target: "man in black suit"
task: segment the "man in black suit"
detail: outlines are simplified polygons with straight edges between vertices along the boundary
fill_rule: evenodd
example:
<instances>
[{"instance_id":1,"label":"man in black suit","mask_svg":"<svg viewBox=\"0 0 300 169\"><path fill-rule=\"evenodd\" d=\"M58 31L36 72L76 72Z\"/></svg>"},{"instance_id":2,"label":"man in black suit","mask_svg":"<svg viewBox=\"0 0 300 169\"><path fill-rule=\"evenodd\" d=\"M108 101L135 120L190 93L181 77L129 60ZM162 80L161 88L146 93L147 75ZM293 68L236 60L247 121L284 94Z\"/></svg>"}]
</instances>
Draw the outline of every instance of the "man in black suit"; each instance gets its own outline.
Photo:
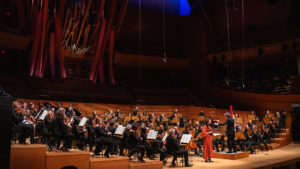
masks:
<instances>
[{"instance_id":1,"label":"man in black suit","mask_svg":"<svg viewBox=\"0 0 300 169\"><path fill-rule=\"evenodd\" d=\"M234 119L232 118L230 113L226 112L228 113L223 114L225 115L227 119L225 123L222 123L218 125L220 126L227 125L226 133L227 137L227 146L229 151L226 153L232 153L232 149L233 149L235 153L236 152L236 148L234 139L235 137L234 123L235 123Z\"/></svg>"},{"instance_id":2,"label":"man in black suit","mask_svg":"<svg viewBox=\"0 0 300 169\"><path fill-rule=\"evenodd\" d=\"M138 106L136 106L135 110L133 112L132 116L137 116L138 114Z\"/></svg>"},{"instance_id":3,"label":"man in black suit","mask_svg":"<svg viewBox=\"0 0 300 169\"><path fill-rule=\"evenodd\" d=\"M65 146L64 146L60 149L60 143L64 136L67 132L67 126L65 125L63 120L64 118L65 109L64 108L60 108L56 111L55 118L53 120L53 130L54 138L54 142L56 142L56 148L61 150L64 151L68 151L67 147Z\"/></svg>"},{"instance_id":4,"label":"man in black suit","mask_svg":"<svg viewBox=\"0 0 300 169\"><path fill-rule=\"evenodd\" d=\"M103 145L107 145L108 146L104 154L105 157L109 158L109 153L113 153L112 152L114 145L114 140L112 138L112 133L106 128L108 128L108 124L103 123L101 126L102 127L97 126L95 130L96 138L96 147L95 152L94 150L95 155L99 155L99 153L101 150Z\"/></svg>"},{"instance_id":5,"label":"man in black suit","mask_svg":"<svg viewBox=\"0 0 300 169\"><path fill-rule=\"evenodd\" d=\"M172 161L171 166L174 167L176 165L175 162L177 160L177 156L179 155L183 155L184 156L185 164L186 167L191 167L192 165L188 163L188 151L186 150L180 150L180 144L178 140L177 140L175 135L175 131L174 129L170 129L169 136L167 137L167 141L166 148L168 153L173 155L174 156Z\"/></svg>"},{"instance_id":6,"label":"man in black suit","mask_svg":"<svg viewBox=\"0 0 300 169\"><path fill-rule=\"evenodd\" d=\"M142 137L138 136L137 131L137 126L133 125L132 128L132 130L130 131L128 140L130 148L130 154L129 152L128 156L131 161L131 157L135 152L139 152L140 154L139 161L144 162L146 162L143 159L145 151L145 146L143 145L138 144L142 141Z\"/></svg>"}]
</instances>

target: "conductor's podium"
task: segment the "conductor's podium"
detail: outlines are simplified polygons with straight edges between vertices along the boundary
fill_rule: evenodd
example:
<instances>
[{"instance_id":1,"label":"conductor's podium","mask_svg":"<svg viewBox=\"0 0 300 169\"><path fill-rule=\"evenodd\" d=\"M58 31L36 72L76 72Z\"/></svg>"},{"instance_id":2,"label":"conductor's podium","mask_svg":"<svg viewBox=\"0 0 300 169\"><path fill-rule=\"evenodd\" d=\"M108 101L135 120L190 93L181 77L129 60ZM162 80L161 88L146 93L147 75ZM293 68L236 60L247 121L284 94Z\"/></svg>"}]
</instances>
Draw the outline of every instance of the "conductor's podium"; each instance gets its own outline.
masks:
<instances>
[{"instance_id":1,"label":"conductor's podium","mask_svg":"<svg viewBox=\"0 0 300 169\"><path fill-rule=\"evenodd\" d=\"M234 153L218 152L214 152L214 158L226 159L235 160L241 159L244 158L248 158L249 156L249 152L240 152Z\"/></svg>"},{"instance_id":2,"label":"conductor's podium","mask_svg":"<svg viewBox=\"0 0 300 169\"><path fill-rule=\"evenodd\" d=\"M39 144L29 145L14 144L11 146L10 157L10 169L27 169L25 168L32 169L45 169L45 161L46 145Z\"/></svg>"}]
</instances>

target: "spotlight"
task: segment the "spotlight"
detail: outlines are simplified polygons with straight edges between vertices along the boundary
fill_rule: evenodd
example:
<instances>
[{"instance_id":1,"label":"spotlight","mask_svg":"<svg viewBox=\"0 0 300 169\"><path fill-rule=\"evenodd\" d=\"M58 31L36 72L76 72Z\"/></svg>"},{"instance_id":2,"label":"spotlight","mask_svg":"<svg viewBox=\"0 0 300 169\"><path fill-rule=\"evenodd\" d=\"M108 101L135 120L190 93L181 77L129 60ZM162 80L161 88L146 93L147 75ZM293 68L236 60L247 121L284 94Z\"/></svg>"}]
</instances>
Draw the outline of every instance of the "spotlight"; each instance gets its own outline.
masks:
<instances>
[{"instance_id":1,"label":"spotlight","mask_svg":"<svg viewBox=\"0 0 300 169\"><path fill-rule=\"evenodd\" d=\"M162 58L163 63L167 63L167 59L166 52L164 52L163 55L163 60Z\"/></svg>"},{"instance_id":2,"label":"spotlight","mask_svg":"<svg viewBox=\"0 0 300 169\"><path fill-rule=\"evenodd\" d=\"M228 79L225 80L226 85L230 86L230 83Z\"/></svg>"},{"instance_id":3,"label":"spotlight","mask_svg":"<svg viewBox=\"0 0 300 169\"><path fill-rule=\"evenodd\" d=\"M163 63L167 63L167 58L164 58L162 59Z\"/></svg>"},{"instance_id":4,"label":"spotlight","mask_svg":"<svg viewBox=\"0 0 300 169\"><path fill-rule=\"evenodd\" d=\"M246 88L245 84L246 83L242 82L242 88Z\"/></svg>"}]
</instances>

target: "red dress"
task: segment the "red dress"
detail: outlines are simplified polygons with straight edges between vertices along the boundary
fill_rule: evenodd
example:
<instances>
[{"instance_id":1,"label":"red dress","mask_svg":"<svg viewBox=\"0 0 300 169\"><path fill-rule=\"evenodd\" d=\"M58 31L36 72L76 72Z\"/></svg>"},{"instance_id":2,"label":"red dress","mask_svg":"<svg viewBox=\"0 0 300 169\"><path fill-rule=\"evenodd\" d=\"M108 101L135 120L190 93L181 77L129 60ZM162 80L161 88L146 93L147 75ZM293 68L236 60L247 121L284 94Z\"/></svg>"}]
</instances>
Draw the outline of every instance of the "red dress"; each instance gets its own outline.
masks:
<instances>
[{"instance_id":1,"label":"red dress","mask_svg":"<svg viewBox=\"0 0 300 169\"><path fill-rule=\"evenodd\" d=\"M205 160L213 157L213 150L212 135L206 132L212 131L211 127L207 127L205 124L202 129L202 133L203 145L204 152L203 153L203 157Z\"/></svg>"}]
</instances>

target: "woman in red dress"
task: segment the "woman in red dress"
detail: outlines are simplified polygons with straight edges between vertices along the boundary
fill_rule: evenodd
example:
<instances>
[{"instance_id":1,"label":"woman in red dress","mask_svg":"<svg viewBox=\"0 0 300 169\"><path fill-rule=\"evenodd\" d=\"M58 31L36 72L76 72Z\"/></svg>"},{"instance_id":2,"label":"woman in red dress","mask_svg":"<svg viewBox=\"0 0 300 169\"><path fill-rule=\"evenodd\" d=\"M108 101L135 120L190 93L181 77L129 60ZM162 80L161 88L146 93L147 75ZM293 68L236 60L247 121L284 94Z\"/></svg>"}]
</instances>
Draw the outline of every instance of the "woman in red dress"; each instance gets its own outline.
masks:
<instances>
[{"instance_id":1,"label":"woman in red dress","mask_svg":"<svg viewBox=\"0 0 300 169\"><path fill-rule=\"evenodd\" d=\"M209 119L207 119L207 123L202 127L202 131L203 147L204 151L203 153L203 157L205 160L205 162L214 162L210 159L213 157L213 145L212 140L213 132L211 126L211 120Z\"/></svg>"}]
</instances>

